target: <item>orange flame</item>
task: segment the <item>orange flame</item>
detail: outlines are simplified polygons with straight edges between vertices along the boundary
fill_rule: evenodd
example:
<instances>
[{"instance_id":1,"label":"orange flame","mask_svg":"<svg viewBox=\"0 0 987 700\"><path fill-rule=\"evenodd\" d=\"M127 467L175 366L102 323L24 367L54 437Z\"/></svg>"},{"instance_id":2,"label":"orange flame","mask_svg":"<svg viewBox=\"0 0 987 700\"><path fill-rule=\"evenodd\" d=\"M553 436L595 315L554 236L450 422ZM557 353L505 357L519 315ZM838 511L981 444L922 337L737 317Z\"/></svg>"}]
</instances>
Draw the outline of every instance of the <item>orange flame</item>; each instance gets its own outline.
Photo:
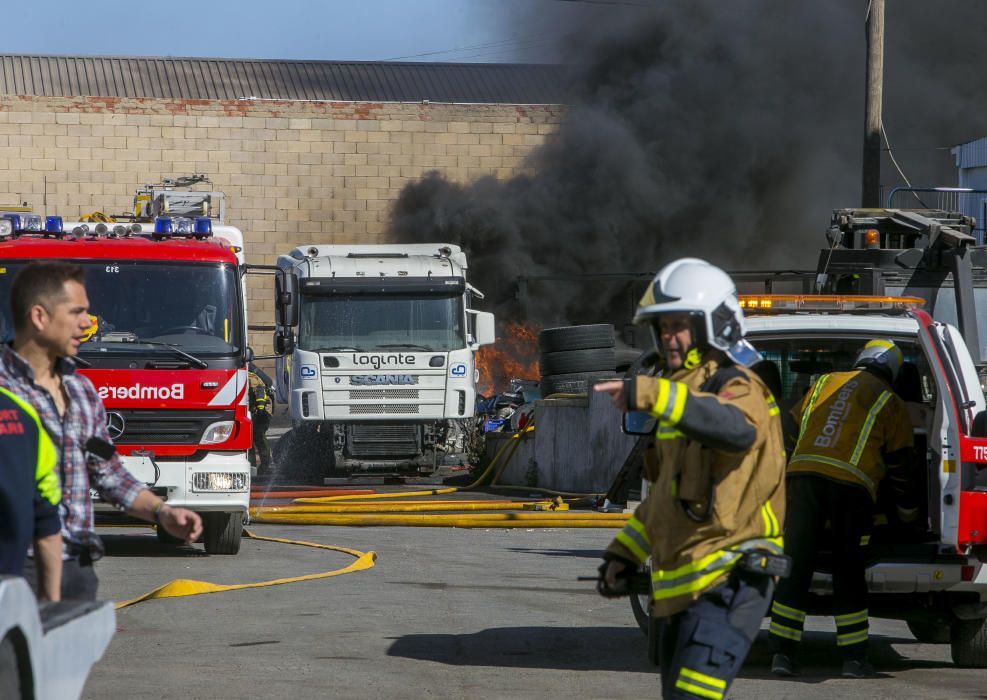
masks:
<instances>
[{"instance_id":1,"label":"orange flame","mask_svg":"<svg viewBox=\"0 0 987 700\"><path fill-rule=\"evenodd\" d=\"M510 379L520 379L539 380L537 337L540 328L529 322L508 322L502 326L495 344L482 347L477 353L476 364L480 372L480 380L477 388L479 393L486 395L508 391Z\"/></svg>"}]
</instances>

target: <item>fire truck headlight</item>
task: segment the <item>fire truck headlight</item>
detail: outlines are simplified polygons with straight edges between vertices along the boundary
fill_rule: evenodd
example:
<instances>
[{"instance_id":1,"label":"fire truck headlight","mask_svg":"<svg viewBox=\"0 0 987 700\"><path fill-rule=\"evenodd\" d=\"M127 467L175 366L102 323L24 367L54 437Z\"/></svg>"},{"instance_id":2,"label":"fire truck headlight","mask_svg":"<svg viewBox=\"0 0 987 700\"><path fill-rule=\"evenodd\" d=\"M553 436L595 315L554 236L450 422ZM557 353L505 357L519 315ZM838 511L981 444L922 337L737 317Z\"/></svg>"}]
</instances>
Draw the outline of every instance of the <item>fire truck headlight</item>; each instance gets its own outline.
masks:
<instances>
[{"instance_id":1,"label":"fire truck headlight","mask_svg":"<svg viewBox=\"0 0 987 700\"><path fill-rule=\"evenodd\" d=\"M235 427L234 421L224 421L214 423L208 426L204 432L201 442L203 444L215 444L227 441L233 434Z\"/></svg>"},{"instance_id":2,"label":"fire truck headlight","mask_svg":"<svg viewBox=\"0 0 987 700\"><path fill-rule=\"evenodd\" d=\"M241 472L193 472L192 487L193 491L232 492L242 492L247 490L249 483L249 477L247 473Z\"/></svg>"},{"instance_id":3,"label":"fire truck headlight","mask_svg":"<svg viewBox=\"0 0 987 700\"><path fill-rule=\"evenodd\" d=\"M3 217L0 221L0 237L8 237L13 235L14 231L12 223L9 219Z\"/></svg>"}]
</instances>

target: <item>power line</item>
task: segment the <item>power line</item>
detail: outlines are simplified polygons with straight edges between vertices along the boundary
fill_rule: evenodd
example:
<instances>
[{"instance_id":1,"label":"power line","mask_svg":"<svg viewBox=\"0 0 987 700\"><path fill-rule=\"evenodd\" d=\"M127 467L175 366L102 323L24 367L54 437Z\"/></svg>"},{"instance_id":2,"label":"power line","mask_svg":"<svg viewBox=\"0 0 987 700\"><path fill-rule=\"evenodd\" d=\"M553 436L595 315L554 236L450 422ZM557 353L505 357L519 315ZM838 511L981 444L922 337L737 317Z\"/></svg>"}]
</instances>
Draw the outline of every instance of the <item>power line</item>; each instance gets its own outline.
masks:
<instances>
[{"instance_id":1,"label":"power line","mask_svg":"<svg viewBox=\"0 0 987 700\"><path fill-rule=\"evenodd\" d=\"M513 44L520 44L532 41L546 39L556 39L562 36L561 34L553 35L543 34L520 38L516 38L440 50L431 51L402 56L380 59L386 61L392 61L462 52L467 51L472 51L504 46L505 48Z\"/></svg>"},{"instance_id":2,"label":"power line","mask_svg":"<svg viewBox=\"0 0 987 700\"><path fill-rule=\"evenodd\" d=\"M650 3L640 2L636 2L629 0L551 0L555 2L567 2L577 4L615 5L639 7L648 7Z\"/></svg>"},{"instance_id":3,"label":"power line","mask_svg":"<svg viewBox=\"0 0 987 700\"><path fill-rule=\"evenodd\" d=\"M552 40L537 41L524 45L484 51L463 56L456 57L445 62L461 61L473 58L496 55L511 52L521 52L551 44Z\"/></svg>"}]
</instances>

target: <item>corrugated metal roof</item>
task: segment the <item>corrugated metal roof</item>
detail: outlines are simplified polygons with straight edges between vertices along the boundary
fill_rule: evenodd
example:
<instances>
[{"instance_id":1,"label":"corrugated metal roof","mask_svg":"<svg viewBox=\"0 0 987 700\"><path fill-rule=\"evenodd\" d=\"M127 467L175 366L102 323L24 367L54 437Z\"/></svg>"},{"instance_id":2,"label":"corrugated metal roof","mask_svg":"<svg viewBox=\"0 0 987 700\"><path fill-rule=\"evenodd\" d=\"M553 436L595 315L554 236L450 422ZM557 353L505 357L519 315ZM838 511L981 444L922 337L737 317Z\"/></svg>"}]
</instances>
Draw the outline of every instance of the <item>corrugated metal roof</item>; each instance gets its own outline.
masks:
<instances>
[{"instance_id":1,"label":"corrugated metal roof","mask_svg":"<svg viewBox=\"0 0 987 700\"><path fill-rule=\"evenodd\" d=\"M557 104L566 103L566 70L561 66L529 64L483 64L309 61L146 57L91 57L0 54L0 94L60 97L79 96L231 100L251 98L267 99L390 102L440 102L510 104Z\"/></svg>"},{"instance_id":2,"label":"corrugated metal roof","mask_svg":"<svg viewBox=\"0 0 987 700\"><path fill-rule=\"evenodd\" d=\"M954 147L951 151L955 158L957 167L961 169L983 167L987 164L987 138L981 138L974 141L970 142Z\"/></svg>"}]
</instances>

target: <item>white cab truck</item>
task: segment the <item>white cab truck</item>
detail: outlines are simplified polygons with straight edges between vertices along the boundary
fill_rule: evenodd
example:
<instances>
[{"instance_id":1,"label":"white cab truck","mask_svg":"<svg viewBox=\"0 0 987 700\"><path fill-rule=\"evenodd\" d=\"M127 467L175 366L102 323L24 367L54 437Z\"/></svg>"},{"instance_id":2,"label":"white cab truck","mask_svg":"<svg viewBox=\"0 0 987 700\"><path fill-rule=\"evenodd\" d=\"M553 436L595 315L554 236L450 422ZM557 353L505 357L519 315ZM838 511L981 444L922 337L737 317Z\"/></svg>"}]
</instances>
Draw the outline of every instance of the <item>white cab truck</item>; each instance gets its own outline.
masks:
<instances>
[{"instance_id":1,"label":"white cab truck","mask_svg":"<svg viewBox=\"0 0 987 700\"><path fill-rule=\"evenodd\" d=\"M306 461L322 472L395 471L432 473L456 452L460 421L474 415L477 375L473 354L480 346L494 342L494 315L470 308L482 295L467 282L467 257L458 246L440 243L407 245L306 245L278 257L275 282L275 335L277 397L288 405L298 448L290 459Z\"/></svg>"}]
</instances>

